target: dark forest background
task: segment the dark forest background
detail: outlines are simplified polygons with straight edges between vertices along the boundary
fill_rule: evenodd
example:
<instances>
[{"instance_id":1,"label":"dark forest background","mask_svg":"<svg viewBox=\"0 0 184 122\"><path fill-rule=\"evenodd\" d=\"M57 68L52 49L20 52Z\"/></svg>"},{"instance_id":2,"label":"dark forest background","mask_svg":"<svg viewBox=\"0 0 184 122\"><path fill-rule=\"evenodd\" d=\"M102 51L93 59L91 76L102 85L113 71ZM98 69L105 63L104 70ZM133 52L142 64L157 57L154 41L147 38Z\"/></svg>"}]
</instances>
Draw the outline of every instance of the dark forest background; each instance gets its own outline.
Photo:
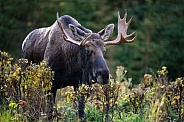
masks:
<instances>
[{"instance_id":1,"label":"dark forest background","mask_svg":"<svg viewBox=\"0 0 184 122\"><path fill-rule=\"evenodd\" d=\"M29 32L37 28L51 26L56 19L56 12L58 11L61 16L66 14L70 15L76 19L84 26L96 32L100 30L110 23L115 23L115 29L111 39L117 38L117 11L120 11L122 18L126 8L128 13L128 20L133 14L134 18L129 28L129 33L136 31L138 38L134 43L128 44L123 44L116 46L107 46L107 52L105 57L112 74L114 75L115 73L116 66L121 65L125 67L128 71L128 76L132 78L134 83L138 83L145 73L151 73L157 71L162 66L166 66L169 71L169 78L173 79L179 76L184 76L184 27L184 0L113 0L115 1L109 0L0 0L0 50L5 51L12 55L16 59L21 58L21 44Z\"/></svg>"}]
</instances>

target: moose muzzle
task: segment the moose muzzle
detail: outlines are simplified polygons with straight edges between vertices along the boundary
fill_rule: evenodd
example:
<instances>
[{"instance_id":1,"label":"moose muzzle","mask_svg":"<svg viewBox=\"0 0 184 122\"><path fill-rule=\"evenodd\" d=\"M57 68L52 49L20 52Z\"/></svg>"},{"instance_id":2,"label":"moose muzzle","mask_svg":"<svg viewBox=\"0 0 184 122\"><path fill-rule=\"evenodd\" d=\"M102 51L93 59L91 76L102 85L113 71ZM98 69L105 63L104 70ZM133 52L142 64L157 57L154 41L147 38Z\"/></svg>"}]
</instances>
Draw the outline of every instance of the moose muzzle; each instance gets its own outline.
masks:
<instances>
[{"instance_id":1,"label":"moose muzzle","mask_svg":"<svg viewBox=\"0 0 184 122\"><path fill-rule=\"evenodd\" d=\"M108 68L104 58L101 56L99 56L95 59L94 64L94 71L93 75L95 79L94 79L97 83L102 84L108 84L110 80L110 76L109 78L110 74L110 72Z\"/></svg>"}]
</instances>

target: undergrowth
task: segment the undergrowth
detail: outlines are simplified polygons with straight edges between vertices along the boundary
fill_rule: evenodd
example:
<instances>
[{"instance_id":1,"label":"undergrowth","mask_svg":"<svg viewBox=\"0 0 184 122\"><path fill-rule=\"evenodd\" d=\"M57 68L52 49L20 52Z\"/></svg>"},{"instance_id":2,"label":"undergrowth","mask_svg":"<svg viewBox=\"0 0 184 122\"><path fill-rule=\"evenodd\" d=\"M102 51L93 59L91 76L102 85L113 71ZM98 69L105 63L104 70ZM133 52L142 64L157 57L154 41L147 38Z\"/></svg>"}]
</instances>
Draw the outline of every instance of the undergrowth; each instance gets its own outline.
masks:
<instances>
[{"instance_id":1,"label":"undergrowth","mask_svg":"<svg viewBox=\"0 0 184 122\"><path fill-rule=\"evenodd\" d=\"M116 78L110 80L110 84L104 85L95 84L91 87L85 85L81 85L78 92L74 92L73 87L68 87L58 90L56 98L57 103L54 106L55 112L54 110L55 119L52 121L71 122L75 122L79 121L77 113L77 101L81 95L85 95L85 100L86 104L85 111L85 117L87 121L92 122L158 122L175 121L180 122L184 121L184 78L180 77L171 82L167 76L168 72L166 67L164 66L154 74L145 74L139 85L134 85L131 78L126 77L127 72L124 67L118 65L116 72ZM52 81L54 72L50 69L44 61L39 64L33 64L24 59L20 59L15 63L13 63L13 59L5 52L0 52L0 105L1 103L0 112L0 121L7 122L12 121L23 122L34 121L43 121L47 117L46 113L47 103L47 91L51 89Z\"/></svg>"}]
</instances>

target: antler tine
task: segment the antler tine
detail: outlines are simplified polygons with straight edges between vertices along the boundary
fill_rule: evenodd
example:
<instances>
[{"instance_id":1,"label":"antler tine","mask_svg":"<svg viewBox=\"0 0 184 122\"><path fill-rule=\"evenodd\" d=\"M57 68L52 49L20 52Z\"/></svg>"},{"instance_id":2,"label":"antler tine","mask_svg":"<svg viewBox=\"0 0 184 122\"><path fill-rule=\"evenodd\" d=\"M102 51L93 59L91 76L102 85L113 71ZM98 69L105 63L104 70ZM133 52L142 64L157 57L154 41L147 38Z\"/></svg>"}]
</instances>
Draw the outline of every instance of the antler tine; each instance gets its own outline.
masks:
<instances>
[{"instance_id":1,"label":"antler tine","mask_svg":"<svg viewBox=\"0 0 184 122\"><path fill-rule=\"evenodd\" d=\"M59 13L57 11L56 16L58 20L59 18Z\"/></svg>"},{"instance_id":2,"label":"antler tine","mask_svg":"<svg viewBox=\"0 0 184 122\"><path fill-rule=\"evenodd\" d=\"M126 43L132 43L133 42L137 39L137 35L135 36L134 37L134 38L130 40L126 40L125 44ZM133 33L135 33L134 31ZM132 35L133 35L133 34L132 33Z\"/></svg>"},{"instance_id":3,"label":"antler tine","mask_svg":"<svg viewBox=\"0 0 184 122\"><path fill-rule=\"evenodd\" d=\"M125 23L126 23L127 11L127 9L125 9L125 12L123 20L124 19L125 19Z\"/></svg>"},{"instance_id":4,"label":"antler tine","mask_svg":"<svg viewBox=\"0 0 184 122\"><path fill-rule=\"evenodd\" d=\"M127 39L128 38L135 34L137 32L132 32L131 34L127 35Z\"/></svg>"},{"instance_id":5,"label":"antler tine","mask_svg":"<svg viewBox=\"0 0 184 122\"><path fill-rule=\"evenodd\" d=\"M130 25L131 21L132 23L133 15L128 22L127 24Z\"/></svg>"},{"instance_id":6,"label":"antler tine","mask_svg":"<svg viewBox=\"0 0 184 122\"><path fill-rule=\"evenodd\" d=\"M128 38L135 34L135 32L131 33L132 34L127 35L127 31L130 24L133 18L133 15L131 18L128 22L129 23L126 23L127 11L126 9L125 12L124 17L125 18L121 19L119 10L118 12L118 35L116 39L111 41L105 42L106 45L117 45L123 43L121 42L126 43L130 43L135 41L137 37L136 35L133 39L130 40L127 40L127 38Z\"/></svg>"},{"instance_id":7,"label":"antler tine","mask_svg":"<svg viewBox=\"0 0 184 122\"><path fill-rule=\"evenodd\" d=\"M92 33L90 33L87 37L80 42L80 46L85 46L86 43L92 35Z\"/></svg>"},{"instance_id":8,"label":"antler tine","mask_svg":"<svg viewBox=\"0 0 184 122\"><path fill-rule=\"evenodd\" d=\"M118 12L118 20L120 20L121 19L119 10Z\"/></svg>"},{"instance_id":9,"label":"antler tine","mask_svg":"<svg viewBox=\"0 0 184 122\"><path fill-rule=\"evenodd\" d=\"M62 25L62 23L60 19L59 18L59 14L57 11L57 21L60 28L63 33L63 36L64 40L71 43L76 44L80 46L84 46L89 38L91 37L92 33L91 33L84 39L80 42L78 41L76 41L70 37L64 29Z\"/></svg>"}]
</instances>

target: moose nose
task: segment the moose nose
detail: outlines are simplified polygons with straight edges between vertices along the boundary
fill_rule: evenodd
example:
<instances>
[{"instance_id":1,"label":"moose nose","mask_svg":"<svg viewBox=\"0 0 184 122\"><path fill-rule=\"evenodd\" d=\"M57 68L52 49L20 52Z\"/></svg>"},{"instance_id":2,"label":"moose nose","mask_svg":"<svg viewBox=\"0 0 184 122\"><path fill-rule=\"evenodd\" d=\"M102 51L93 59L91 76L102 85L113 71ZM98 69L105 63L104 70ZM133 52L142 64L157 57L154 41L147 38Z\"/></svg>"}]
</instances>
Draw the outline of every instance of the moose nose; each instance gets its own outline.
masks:
<instances>
[{"instance_id":1,"label":"moose nose","mask_svg":"<svg viewBox=\"0 0 184 122\"><path fill-rule=\"evenodd\" d=\"M108 76L109 78L109 70L108 69L104 70L100 69L101 70L97 70L97 75L99 75Z\"/></svg>"},{"instance_id":2,"label":"moose nose","mask_svg":"<svg viewBox=\"0 0 184 122\"><path fill-rule=\"evenodd\" d=\"M110 73L108 69L104 70L98 70L96 73L97 82L100 84L108 84L109 82L109 75Z\"/></svg>"},{"instance_id":3,"label":"moose nose","mask_svg":"<svg viewBox=\"0 0 184 122\"><path fill-rule=\"evenodd\" d=\"M110 72L108 68L104 58L102 57L104 56L97 56L94 62L94 75L96 76L94 76L97 82L97 83L102 84L108 84L109 82L109 76Z\"/></svg>"}]
</instances>

